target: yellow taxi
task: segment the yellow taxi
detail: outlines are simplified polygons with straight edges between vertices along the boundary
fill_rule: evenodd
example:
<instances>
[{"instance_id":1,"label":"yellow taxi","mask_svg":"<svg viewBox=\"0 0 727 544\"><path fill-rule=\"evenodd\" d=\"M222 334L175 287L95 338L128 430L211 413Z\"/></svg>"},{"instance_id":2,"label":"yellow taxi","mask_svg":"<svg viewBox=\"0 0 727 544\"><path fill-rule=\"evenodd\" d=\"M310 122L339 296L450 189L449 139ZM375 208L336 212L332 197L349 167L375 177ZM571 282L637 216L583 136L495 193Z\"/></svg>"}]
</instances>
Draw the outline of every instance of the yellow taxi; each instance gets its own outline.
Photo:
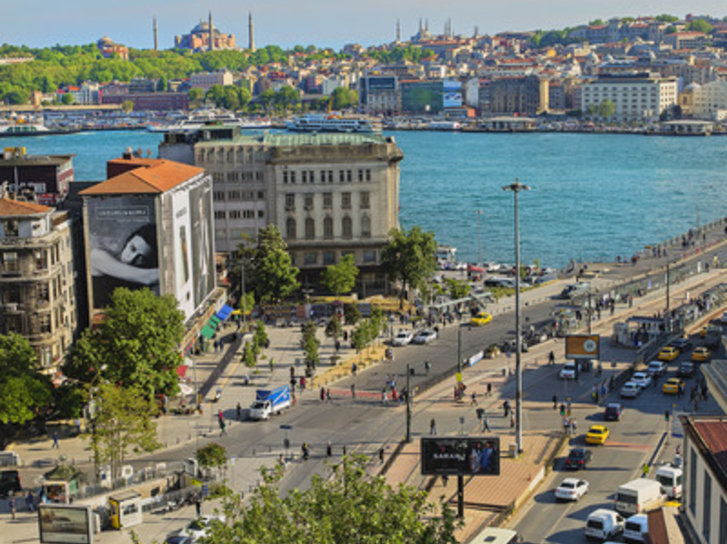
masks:
<instances>
[{"instance_id":1,"label":"yellow taxi","mask_svg":"<svg viewBox=\"0 0 727 544\"><path fill-rule=\"evenodd\" d=\"M481 311L471 318L471 324L475 326L481 326L486 324L492 321L492 315L487 312Z\"/></svg>"},{"instance_id":2,"label":"yellow taxi","mask_svg":"<svg viewBox=\"0 0 727 544\"><path fill-rule=\"evenodd\" d=\"M662 386L662 393L667 394L675 395L679 393L680 385L683 389L684 383L680 378L672 377L667 380Z\"/></svg>"},{"instance_id":3,"label":"yellow taxi","mask_svg":"<svg viewBox=\"0 0 727 544\"><path fill-rule=\"evenodd\" d=\"M691 355L691 360L695 362L704 362L709 360L711 356L711 353L709 349L703 346L699 346L694 349Z\"/></svg>"},{"instance_id":4,"label":"yellow taxi","mask_svg":"<svg viewBox=\"0 0 727 544\"><path fill-rule=\"evenodd\" d=\"M678 357L680 353L678 349L674 347L670 346L664 346L661 350L656 358L662 361L668 361L666 362L672 361Z\"/></svg>"},{"instance_id":5,"label":"yellow taxi","mask_svg":"<svg viewBox=\"0 0 727 544\"><path fill-rule=\"evenodd\" d=\"M589 429L586 435L585 439L586 443L591 444L597 444L604 445L610 433L609 429L602 425L592 425Z\"/></svg>"}]
</instances>

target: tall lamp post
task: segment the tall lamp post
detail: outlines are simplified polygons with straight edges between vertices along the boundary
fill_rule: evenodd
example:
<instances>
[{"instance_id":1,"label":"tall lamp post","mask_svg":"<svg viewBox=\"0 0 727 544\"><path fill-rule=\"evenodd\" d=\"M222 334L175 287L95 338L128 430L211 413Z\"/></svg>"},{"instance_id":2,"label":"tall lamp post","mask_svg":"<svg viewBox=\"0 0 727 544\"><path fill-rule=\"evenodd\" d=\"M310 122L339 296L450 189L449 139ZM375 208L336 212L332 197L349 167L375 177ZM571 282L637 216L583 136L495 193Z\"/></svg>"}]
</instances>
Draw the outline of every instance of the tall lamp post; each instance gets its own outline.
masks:
<instances>
[{"instance_id":1,"label":"tall lamp post","mask_svg":"<svg viewBox=\"0 0 727 544\"><path fill-rule=\"evenodd\" d=\"M520 183L516 177L515 182L509 185L504 186L503 190L508 191L512 191L514 195L514 225L515 247L515 325L516 343L515 347L516 353L516 443L518 453L522 453L522 382L521 353L520 303L520 251L519 228L519 205L518 200L519 192L525 190L530 190L529 186Z\"/></svg>"},{"instance_id":2,"label":"tall lamp post","mask_svg":"<svg viewBox=\"0 0 727 544\"><path fill-rule=\"evenodd\" d=\"M481 219L483 212L480 208L474 211L478 217L477 233L478 239L478 255L479 257L478 264L481 268L483 265L482 249L481 232Z\"/></svg>"}]
</instances>

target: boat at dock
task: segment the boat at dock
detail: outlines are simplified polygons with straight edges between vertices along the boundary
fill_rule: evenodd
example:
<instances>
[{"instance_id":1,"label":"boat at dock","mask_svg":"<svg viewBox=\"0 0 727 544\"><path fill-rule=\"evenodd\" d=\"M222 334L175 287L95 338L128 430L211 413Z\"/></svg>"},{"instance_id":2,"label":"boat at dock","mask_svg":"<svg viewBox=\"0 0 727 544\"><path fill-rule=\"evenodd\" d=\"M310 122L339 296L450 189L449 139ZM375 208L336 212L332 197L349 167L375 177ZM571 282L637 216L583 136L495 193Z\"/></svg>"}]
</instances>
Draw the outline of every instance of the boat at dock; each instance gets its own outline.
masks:
<instances>
[{"instance_id":1,"label":"boat at dock","mask_svg":"<svg viewBox=\"0 0 727 544\"><path fill-rule=\"evenodd\" d=\"M349 115L344 115L332 113L326 114L312 113L298 116L290 120L285 122L285 128L290 131L305 132L338 132L349 133L360 132L364 133L377 132L381 131L381 123L376 119L367 116Z\"/></svg>"}]
</instances>

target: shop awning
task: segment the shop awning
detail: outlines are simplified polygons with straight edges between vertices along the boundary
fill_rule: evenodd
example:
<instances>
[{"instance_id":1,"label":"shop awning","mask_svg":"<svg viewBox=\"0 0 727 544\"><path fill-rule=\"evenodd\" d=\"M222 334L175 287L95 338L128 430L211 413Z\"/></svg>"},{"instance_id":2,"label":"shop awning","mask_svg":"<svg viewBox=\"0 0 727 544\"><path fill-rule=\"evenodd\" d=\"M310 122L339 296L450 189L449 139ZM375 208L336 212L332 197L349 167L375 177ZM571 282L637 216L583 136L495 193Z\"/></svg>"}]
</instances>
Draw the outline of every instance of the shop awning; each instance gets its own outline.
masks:
<instances>
[{"instance_id":1,"label":"shop awning","mask_svg":"<svg viewBox=\"0 0 727 544\"><path fill-rule=\"evenodd\" d=\"M211 316L206 325L214 329L218 327L221 322L221 320L215 316Z\"/></svg>"},{"instance_id":2,"label":"shop awning","mask_svg":"<svg viewBox=\"0 0 727 544\"><path fill-rule=\"evenodd\" d=\"M200 333L200 335L208 339L212 339L215 334L216 330L208 325L205 325L202 329Z\"/></svg>"},{"instance_id":3,"label":"shop awning","mask_svg":"<svg viewBox=\"0 0 727 544\"><path fill-rule=\"evenodd\" d=\"M176 370L177 373L180 378L184 378L188 369L189 368L185 365L179 365Z\"/></svg>"},{"instance_id":4,"label":"shop awning","mask_svg":"<svg viewBox=\"0 0 727 544\"><path fill-rule=\"evenodd\" d=\"M228 305L223 305L221 309L215 314L220 320L224 321L228 319L231 314L233 310L233 308Z\"/></svg>"}]
</instances>

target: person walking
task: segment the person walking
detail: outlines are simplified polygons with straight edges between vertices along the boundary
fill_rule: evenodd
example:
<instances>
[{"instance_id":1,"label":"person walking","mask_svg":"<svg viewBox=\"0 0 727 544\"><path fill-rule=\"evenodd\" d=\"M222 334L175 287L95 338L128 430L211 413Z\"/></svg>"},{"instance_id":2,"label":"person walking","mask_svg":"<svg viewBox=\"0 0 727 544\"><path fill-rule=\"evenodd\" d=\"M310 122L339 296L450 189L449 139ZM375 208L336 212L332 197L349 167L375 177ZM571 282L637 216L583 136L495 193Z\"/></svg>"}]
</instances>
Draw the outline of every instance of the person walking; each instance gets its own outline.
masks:
<instances>
[{"instance_id":1,"label":"person walking","mask_svg":"<svg viewBox=\"0 0 727 544\"><path fill-rule=\"evenodd\" d=\"M33 512L35 509L35 498L32 490L29 490L28 493L25 498L26 506L29 512Z\"/></svg>"},{"instance_id":2,"label":"person walking","mask_svg":"<svg viewBox=\"0 0 727 544\"><path fill-rule=\"evenodd\" d=\"M303 442L301 446L303 460L306 461L309 459L309 447L307 443Z\"/></svg>"},{"instance_id":3,"label":"person walking","mask_svg":"<svg viewBox=\"0 0 727 544\"><path fill-rule=\"evenodd\" d=\"M577 434L577 421L575 418L571 418L570 423L570 425L571 435L574 436Z\"/></svg>"},{"instance_id":4,"label":"person walking","mask_svg":"<svg viewBox=\"0 0 727 544\"><path fill-rule=\"evenodd\" d=\"M194 500L196 516L198 519L201 515L201 501L199 497L200 496L196 496Z\"/></svg>"},{"instance_id":5,"label":"person walking","mask_svg":"<svg viewBox=\"0 0 727 544\"><path fill-rule=\"evenodd\" d=\"M324 387L321 387L319 396L321 402L324 402L326 397L326 392Z\"/></svg>"},{"instance_id":6,"label":"person walking","mask_svg":"<svg viewBox=\"0 0 727 544\"><path fill-rule=\"evenodd\" d=\"M473 391L471 395L471 405L476 406L478 405L478 402L476 396L476 392Z\"/></svg>"},{"instance_id":7,"label":"person walking","mask_svg":"<svg viewBox=\"0 0 727 544\"><path fill-rule=\"evenodd\" d=\"M242 408L240 402L238 402L236 406L236 416L238 421L241 421L242 419Z\"/></svg>"},{"instance_id":8,"label":"person walking","mask_svg":"<svg viewBox=\"0 0 727 544\"><path fill-rule=\"evenodd\" d=\"M357 371L357 367L356 363L353 363L351 368L353 377L354 376L356 376Z\"/></svg>"},{"instance_id":9,"label":"person walking","mask_svg":"<svg viewBox=\"0 0 727 544\"><path fill-rule=\"evenodd\" d=\"M352 399L356 400L356 393L355 384L351 382L350 389Z\"/></svg>"},{"instance_id":10,"label":"person walking","mask_svg":"<svg viewBox=\"0 0 727 544\"><path fill-rule=\"evenodd\" d=\"M327 457L331 457L332 455L332 445L330 441L328 441L327 444L326 449L326 453Z\"/></svg>"},{"instance_id":11,"label":"person walking","mask_svg":"<svg viewBox=\"0 0 727 544\"><path fill-rule=\"evenodd\" d=\"M384 462L384 458L385 452L384 447L380 447L378 453L379 459L381 464L385 463Z\"/></svg>"},{"instance_id":12,"label":"person walking","mask_svg":"<svg viewBox=\"0 0 727 544\"><path fill-rule=\"evenodd\" d=\"M642 467L642 478L647 478L650 471L650 467L647 461Z\"/></svg>"},{"instance_id":13,"label":"person walking","mask_svg":"<svg viewBox=\"0 0 727 544\"><path fill-rule=\"evenodd\" d=\"M331 393L330 388L327 388L325 394L326 398L326 402L330 402L331 400Z\"/></svg>"},{"instance_id":14,"label":"person walking","mask_svg":"<svg viewBox=\"0 0 727 544\"><path fill-rule=\"evenodd\" d=\"M8 500L8 505L11 515L11 519L14 520L16 519L16 513L15 500L14 496L11 495Z\"/></svg>"},{"instance_id":15,"label":"person walking","mask_svg":"<svg viewBox=\"0 0 727 544\"><path fill-rule=\"evenodd\" d=\"M492 383L488 382L487 385L487 396L489 397L491 395L492 389Z\"/></svg>"},{"instance_id":16,"label":"person walking","mask_svg":"<svg viewBox=\"0 0 727 544\"><path fill-rule=\"evenodd\" d=\"M430 422L430 435L436 436L437 435L436 422L434 418L432 418Z\"/></svg>"},{"instance_id":17,"label":"person walking","mask_svg":"<svg viewBox=\"0 0 727 544\"><path fill-rule=\"evenodd\" d=\"M553 410L556 410L557 408L557 400L558 402L557 394L553 394L552 398L553 404Z\"/></svg>"},{"instance_id":18,"label":"person walking","mask_svg":"<svg viewBox=\"0 0 727 544\"><path fill-rule=\"evenodd\" d=\"M58 433L56 432L54 432L52 436L53 444L52 443L52 448L59 449L59 440Z\"/></svg>"},{"instance_id":19,"label":"person walking","mask_svg":"<svg viewBox=\"0 0 727 544\"><path fill-rule=\"evenodd\" d=\"M555 363L555 356L553 351L552 350L549 352L548 359L550 365L554 365Z\"/></svg>"},{"instance_id":20,"label":"person walking","mask_svg":"<svg viewBox=\"0 0 727 544\"><path fill-rule=\"evenodd\" d=\"M483 412L482 417L482 430L487 432L491 432L491 429L490 429L488 416L486 412Z\"/></svg>"}]
</instances>

